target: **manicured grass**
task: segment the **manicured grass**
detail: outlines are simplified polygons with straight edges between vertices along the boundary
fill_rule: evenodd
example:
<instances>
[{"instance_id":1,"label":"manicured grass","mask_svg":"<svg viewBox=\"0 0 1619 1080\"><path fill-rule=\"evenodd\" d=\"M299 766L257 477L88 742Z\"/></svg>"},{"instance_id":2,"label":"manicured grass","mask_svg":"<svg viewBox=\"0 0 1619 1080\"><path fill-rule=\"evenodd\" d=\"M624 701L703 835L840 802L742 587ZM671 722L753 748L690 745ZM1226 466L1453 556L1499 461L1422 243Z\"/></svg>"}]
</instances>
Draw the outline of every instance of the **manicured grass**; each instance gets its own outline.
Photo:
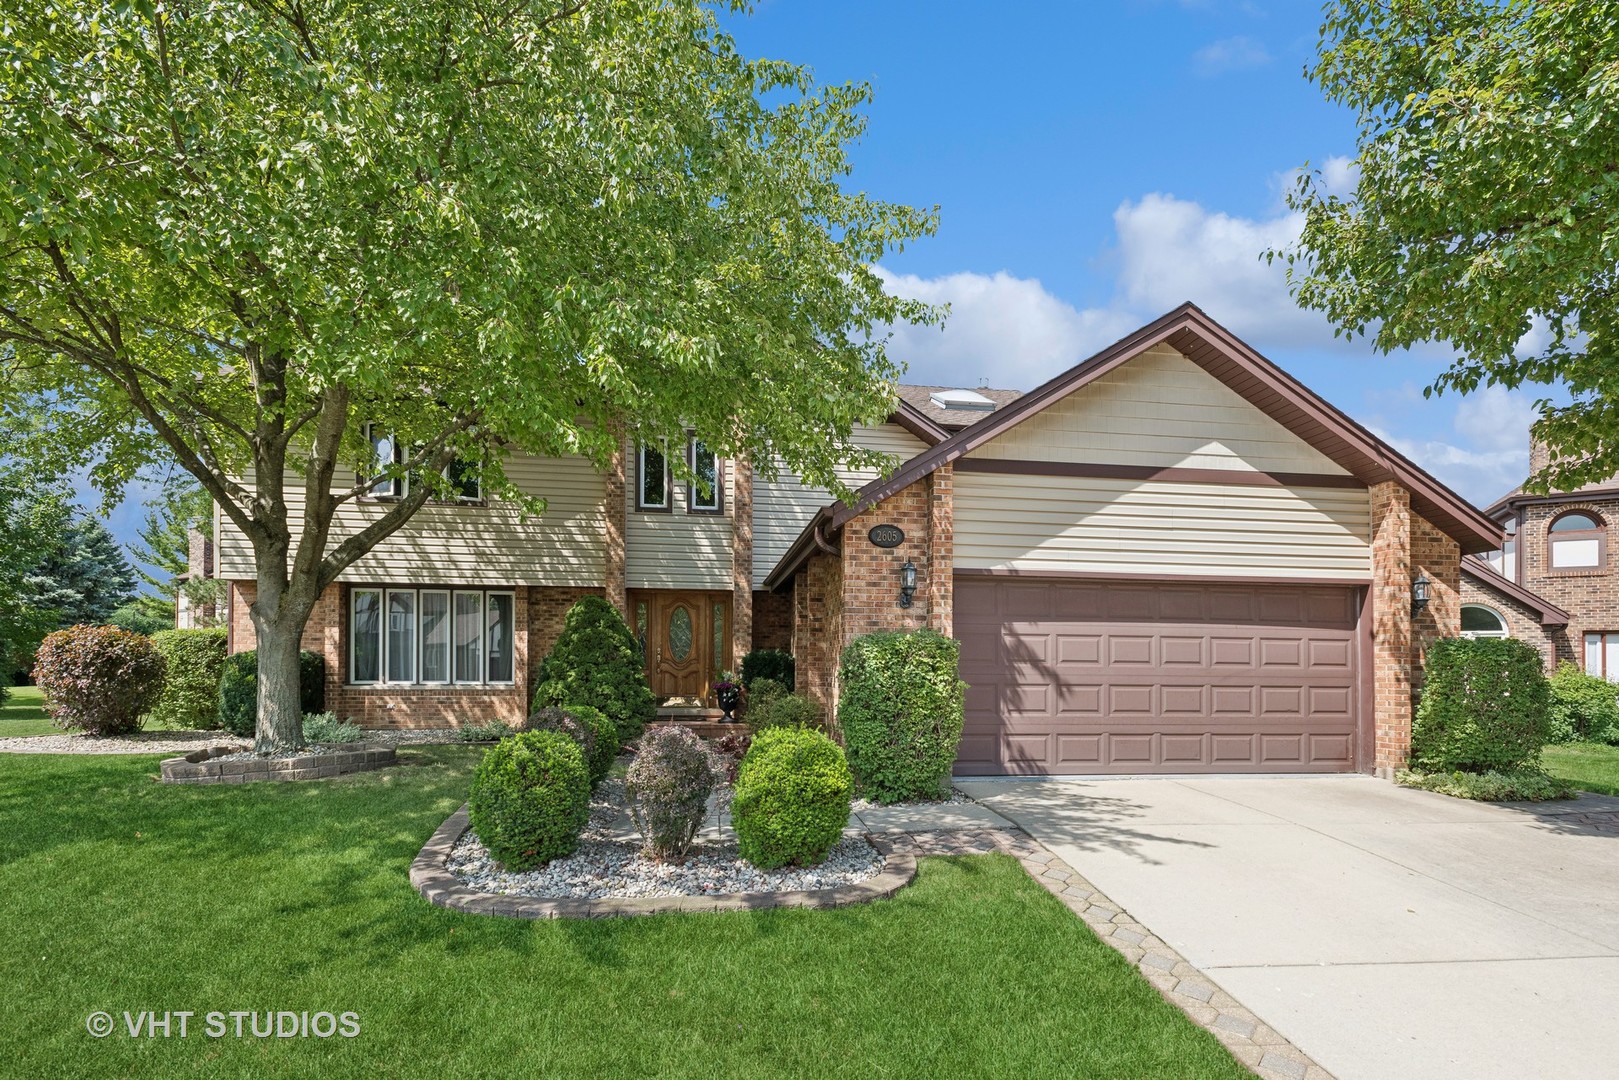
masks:
<instances>
[{"instance_id":1,"label":"manicured grass","mask_svg":"<svg viewBox=\"0 0 1619 1080\"><path fill-rule=\"evenodd\" d=\"M10 696L4 705L0 707L0 738L5 738L64 733L45 715L42 695L39 689L33 686L16 686L10 688Z\"/></svg>"},{"instance_id":2,"label":"manicured grass","mask_svg":"<svg viewBox=\"0 0 1619 1080\"><path fill-rule=\"evenodd\" d=\"M833 911L789 910L590 921L521 922L437 910L414 894L405 875L418 846L464 798L479 747L402 749L398 768L316 783L184 787L153 784L157 758L0 755L0 884L7 944L0 954L7 1018L0 1026L0 1057L17 1076L228 1076L929 1077L935 1076L1240 1078L1249 1075L1006 856L925 859L918 882L890 901ZM355 1038L207 1038L200 1016L208 1010L356 1011L362 1029ZM132 1038L123 1032L123 1010L194 1010L189 1038ZM100 1040L86 1034L86 1016L97 1009L114 1014L119 1032Z\"/></svg>"},{"instance_id":3,"label":"manicured grass","mask_svg":"<svg viewBox=\"0 0 1619 1080\"><path fill-rule=\"evenodd\" d=\"M1581 789L1608 795L1619 795L1619 747L1595 743L1575 743L1547 746L1543 752L1543 763L1548 772L1571 782Z\"/></svg>"}]
</instances>

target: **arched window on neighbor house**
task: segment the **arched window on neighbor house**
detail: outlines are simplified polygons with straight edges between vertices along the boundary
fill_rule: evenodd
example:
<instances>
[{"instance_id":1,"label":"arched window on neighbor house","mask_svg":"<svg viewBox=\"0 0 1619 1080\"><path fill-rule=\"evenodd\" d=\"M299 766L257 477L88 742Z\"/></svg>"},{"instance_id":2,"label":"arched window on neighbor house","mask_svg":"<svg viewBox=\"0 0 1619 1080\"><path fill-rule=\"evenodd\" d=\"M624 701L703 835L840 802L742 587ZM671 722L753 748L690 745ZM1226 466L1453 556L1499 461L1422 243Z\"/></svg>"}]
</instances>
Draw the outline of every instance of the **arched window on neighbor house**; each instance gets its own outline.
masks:
<instances>
[{"instance_id":1,"label":"arched window on neighbor house","mask_svg":"<svg viewBox=\"0 0 1619 1080\"><path fill-rule=\"evenodd\" d=\"M1548 530L1548 565L1551 572L1603 569L1606 564L1606 531L1602 522L1587 511L1570 511L1559 516L1550 523Z\"/></svg>"},{"instance_id":2,"label":"arched window on neighbor house","mask_svg":"<svg viewBox=\"0 0 1619 1080\"><path fill-rule=\"evenodd\" d=\"M1495 610L1485 605L1470 604L1461 606L1460 634L1465 638L1504 638L1510 635L1503 617Z\"/></svg>"}]
</instances>

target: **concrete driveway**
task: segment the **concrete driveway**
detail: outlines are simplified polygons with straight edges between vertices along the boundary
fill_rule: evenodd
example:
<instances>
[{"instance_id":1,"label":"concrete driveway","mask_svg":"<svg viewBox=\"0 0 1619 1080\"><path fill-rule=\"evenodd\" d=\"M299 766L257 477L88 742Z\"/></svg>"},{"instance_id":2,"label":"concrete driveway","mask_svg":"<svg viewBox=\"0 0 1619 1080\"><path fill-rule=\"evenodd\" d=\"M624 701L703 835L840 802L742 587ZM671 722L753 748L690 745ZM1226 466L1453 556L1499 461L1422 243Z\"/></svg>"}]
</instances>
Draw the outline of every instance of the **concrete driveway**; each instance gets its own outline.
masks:
<instances>
[{"instance_id":1,"label":"concrete driveway","mask_svg":"<svg viewBox=\"0 0 1619 1080\"><path fill-rule=\"evenodd\" d=\"M1323 778L1170 778L1103 780L961 780L957 786L1025 829L1340 1080L1435 1078L1619 1077L1619 799L1586 796L1573 802L1522 808L1463 802L1358 776Z\"/></svg>"}]
</instances>

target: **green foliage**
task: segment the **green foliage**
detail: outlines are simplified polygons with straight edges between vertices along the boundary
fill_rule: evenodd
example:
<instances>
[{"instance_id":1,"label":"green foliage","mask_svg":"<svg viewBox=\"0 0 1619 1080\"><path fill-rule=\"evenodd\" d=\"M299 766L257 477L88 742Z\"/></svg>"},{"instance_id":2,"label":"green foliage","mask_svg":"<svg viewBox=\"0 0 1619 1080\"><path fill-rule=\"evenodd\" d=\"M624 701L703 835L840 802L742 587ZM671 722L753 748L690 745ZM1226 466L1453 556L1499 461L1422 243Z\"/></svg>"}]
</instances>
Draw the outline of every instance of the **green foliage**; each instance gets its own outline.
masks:
<instances>
[{"instance_id":1,"label":"green foliage","mask_svg":"<svg viewBox=\"0 0 1619 1080\"><path fill-rule=\"evenodd\" d=\"M962 733L964 684L958 677L960 643L928 630L909 632L877 632L857 638L844 650L840 672L841 695L838 706L838 719L850 765L862 794L879 803L939 798L945 790Z\"/></svg>"},{"instance_id":2,"label":"green foliage","mask_svg":"<svg viewBox=\"0 0 1619 1080\"><path fill-rule=\"evenodd\" d=\"M1549 741L1559 743L1585 741L1619 744L1619 687L1599 677L1586 674L1571 662L1563 661L1549 680L1551 699L1551 728Z\"/></svg>"},{"instance_id":3,"label":"green foliage","mask_svg":"<svg viewBox=\"0 0 1619 1080\"><path fill-rule=\"evenodd\" d=\"M514 729L504 721L492 720L484 723L465 724L457 729L457 737L460 741L469 743L486 742L497 742L514 733Z\"/></svg>"},{"instance_id":4,"label":"green foliage","mask_svg":"<svg viewBox=\"0 0 1619 1080\"><path fill-rule=\"evenodd\" d=\"M615 723L620 743L638 739L646 722L656 715L656 701L646 681L639 646L618 610L601 597L585 596L570 607L557 642L541 666L533 707L537 709L567 704L583 704L602 711Z\"/></svg>"},{"instance_id":5,"label":"green foliage","mask_svg":"<svg viewBox=\"0 0 1619 1080\"><path fill-rule=\"evenodd\" d=\"M166 629L151 635L152 643L166 660L166 676L163 691L148 715L148 722L159 727L186 729L204 729L217 727L219 723L219 687L227 646L227 635L224 629L179 630Z\"/></svg>"},{"instance_id":6,"label":"green foliage","mask_svg":"<svg viewBox=\"0 0 1619 1080\"><path fill-rule=\"evenodd\" d=\"M341 744L359 741L363 736L363 729L351 720L339 720L335 714L330 712L314 714L306 714L303 719L302 726L304 744Z\"/></svg>"},{"instance_id":7,"label":"green foliage","mask_svg":"<svg viewBox=\"0 0 1619 1080\"><path fill-rule=\"evenodd\" d=\"M1439 640L1428 651L1425 681L1412 732L1411 749L1412 766L1421 771L1486 773L1536 764L1550 733L1550 691L1539 654L1530 644L1514 639L1456 639Z\"/></svg>"},{"instance_id":8,"label":"green foliage","mask_svg":"<svg viewBox=\"0 0 1619 1080\"><path fill-rule=\"evenodd\" d=\"M689 850L706 814L707 801L717 779L713 763L701 740L688 728L677 725L662 725L646 734L625 776L625 792L632 817L649 853L656 859L680 858Z\"/></svg>"},{"instance_id":9,"label":"green foliage","mask_svg":"<svg viewBox=\"0 0 1619 1080\"><path fill-rule=\"evenodd\" d=\"M541 730L556 731L566 735L578 743L585 758L592 788L601 782L611 769L619 749L616 726L600 711L586 706L545 707L535 711L525 720L524 731Z\"/></svg>"},{"instance_id":10,"label":"green foliage","mask_svg":"<svg viewBox=\"0 0 1619 1080\"><path fill-rule=\"evenodd\" d=\"M741 682L751 693L754 689L756 680L767 679L778 683L790 694L795 688L795 660L791 654L781 650L769 649L757 649L745 654L741 664Z\"/></svg>"},{"instance_id":11,"label":"green foliage","mask_svg":"<svg viewBox=\"0 0 1619 1080\"><path fill-rule=\"evenodd\" d=\"M177 588L177 579L190 571L190 533L196 531L212 539L212 499L200 484L190 482L166 484L156 500L149 504L143 524L138 530L139 544L132 549L138 563L157 568L157 572L137 567L140 579L164 596L173 597Z\"/></svg>"},{"instance_id":12,"label":"green foliage","mask_svg":"<svg viewBox=\"0 0 1619 1080\"><path fill-rule=\"evenodd\" d=\"M1536 488L1569 490L1619 473L1619 388L1611 374L1619 365L1619 308L1611 302L1612 238L1619 230L1619 202L1607 195L1607 175L1619 153L1614 84L1606 75L1619 61L1618 17L1612 3L1389 3L1385 0L1337 0L1327 8L1318 63L1309 74L1329 100L1359 117L1354 192L1333 191L1322 174L1304 172L1288 204L1305 218L1301 239L1286 255L1299 304L1319 310L1346 333L1374 332L1376 348L1387 353L1430 340L1446 343L1458 357L1429 389L1467 393L1486 385L1559 384L1558 395L1542 394L1534 433L1553 449L1551 464L1531 479Z\"/></svg>"},{"instance_id":13,"label":"green foliage","mask_svg":"<svg viewBox=\"0 0 1619 1080\"><path fill-rule=\"evenodd\" d=\"M218 716L220 726L241 737L254 737L257 725L257 686L258 668L256 651L249 650L226 657L221 669ZM299 658L300 712L305 715L325 713L324 659L318 653L302 651Z\"/></svg>"},{"instance_id":14,"label":"green foliage","mask_svg":"<svg viewBox=\"0 0 1619 1080\"><path fill-rule=\"evenodd\" d=\"M804 729L775 728L756 734L738 772L732 808L732 820L742 858L765 870L788 864L811 865L822 862L840 838L850 816L853 780L842 750L823 733Z\"/></svg>"},{"instance_id":15,"label":"green foliage","mask_svg":"<svg viewBox=\"0 0 1619 1080\"><path fill-rule=\"evenodd\" d=\"M450 463L475 461L486 495L538 514L544 503L506 476L507 455L579 456L604 465L628 437L683 444L689 428L720 456L783 464L810 485L848 494L840 468L887 468L889 458L851 443L853 427L886 416L899 366L888 357L886 326L939 321L938 308L888 292L875 267L884 254L936 229L936 213L871 199L847 181L870 87L818 86L807 67L743 57L702 0L484 3L478 0L199 6L66 1L9 5L0 33L0 356L6 357L8 403L40 410L22 457L66 469L92 460L97 488L115 495L148 464L172 458L203 485L254 552L260 589L306 599L450 487ZM363 423L391 433L402 453L376 479L410 479L408 495L380 506L364 531L329 530L352 476L373 466ZM317 483L335 476L338 498L302 499L304 524L289 531L283 486L290 471ZM302 602L276 610L275 641L297 639L307 611Z\"/></svg>"},{"instance_id":16,"label":"green foliage","mask_svg":"<svg viewBox=\"0 0 1619 1080\"><path fill-rule=\"evenodd\" d=\"M768 698L761 704L750 706L747 719L756 731L779 727L802 728L820 727L823 717L821 707L808 698L798 695L784 694Z\"/></svg>"},{"instance_id":17,"label":"green foliage","mask_svg":"<svg viewBox=\"0 0 1619 1080\"><path fill-rule=\"evenodd\" d=\"M1571 798L1576 792L1576 787L1568 781L1551 776L1537 767L1523 766L1501 771L1492 770L1481 773L1461 771L1421 772L1400 769L1394 776L1397 784L1459 798L1483 801L1542 801Z\"/></svg>"},{"instance_id":18,"label":"green foliage","mask_svg":"<svg viewBox=\"0 0 1619 1080\"><path fill-rule=\"evenodd\" d=\"M749 712L764 705L771 700L784 696L790 692L784 684L774 679L761 676L747 687L747 700Z\"/></svg>"},{"instance_id":19,"label":"green foliage","mask_svg":"<svg viewBox=\"0 0 1619 1080\"><path fill-rule=\"evenodd\" d=\"M164 602L155 597L143 596L119 606L105 620L106 624L149 636L175 629L174 604Z\"/></svg>"},{"instance_id":20,"label":"green foliage","mask_svg":"<svg viewBox=\"0 0 1619 1080\"><path fill-rule=\"evenodd\" d=\"M149 638L113 627L79 625L47 635L37 651L34 678L46 697L48 712L62 729L83 731L91 735L114 735L138 731L144 714L149 711L163 690L165 659Z\"/></svg>"},{"instance_id":21,"label":"green foliage","mask_svg":"<svg viewBox=\"0 0 1619 1080\"><path fill-rule=\"evenodd\" d=\"M487 753L475 773L468 800L470 824L491 855L509 870L524 871L572 853L588 820L590 783L584 755L575 740L557 731L528 731L504 739Z\"/></svg>"}]
</instances>

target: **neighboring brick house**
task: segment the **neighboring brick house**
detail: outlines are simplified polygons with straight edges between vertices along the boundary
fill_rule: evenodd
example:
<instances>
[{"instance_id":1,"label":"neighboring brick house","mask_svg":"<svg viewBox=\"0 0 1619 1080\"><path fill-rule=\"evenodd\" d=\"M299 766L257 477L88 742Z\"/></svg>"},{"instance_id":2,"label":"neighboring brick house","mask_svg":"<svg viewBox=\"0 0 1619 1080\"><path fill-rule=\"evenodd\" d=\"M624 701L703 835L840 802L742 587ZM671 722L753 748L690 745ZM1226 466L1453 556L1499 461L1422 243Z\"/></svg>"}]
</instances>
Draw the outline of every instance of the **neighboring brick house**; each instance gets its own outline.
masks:
<instances>
[{"instance_id":1,"label":"neighboring brick house","mask_svg":"<svg viewBox=\"0 0 1619 1080\"><path fill-rule=\"evenodd\" d=\"M1406 761L1413 690L1428 642L1460 632L1463 555L1501 548L1497 524L1187 304L1029 393L904 386L888 423L856 431L855 442L893 455L892 472L845 477L858 496L847 506L786 476L767 483L743 462L715 461L696 443L683 450L717 481L711 502L673 482L661 456L632 446L605 476L580 461L512 458L507 471L522 487L550 499L544 517L520 524L515 509L477 498L429 507L344 574L323 598L304 640L328 658L328 704L366 724L423 725L521 716L531 668L555 639L563 612L580 594L602 594L622 610L644 646L648 677L660 697L679 704L703 697L708 678L755 646L791 648L804 693L835 706L839 652L856 636L877 629L931 628L961 639L968 715L957 768L968 773L1387 771ZM230 581L233 648L250 647L251 555L244 538L219 521L218 573ZM364 503L344 508L338 534L379 511ZM1429 582L1430 601L1418 611L1411 600L1416 578Z\"/></svg>"},{"instance_id":2,"label":"neighboring brick house","mask_svg":"<svg viewBox=\"0 0 1619 1080\"><path fill-rule=\"evenodd\" d=\"M1615 572L1612 540L1619 525L1619 477L1570 491L1536 495L1518 489L1501 498L1484 511L1503 528L1504 545L1463 564L1463 633L1520 638L1537 646L1550 667L1571 660L1590 673L1619 682L1619 573ZM1530 469L1535 473L1550 462L1545 446L1532 441Z\"/></svg>"}]
</instances>

